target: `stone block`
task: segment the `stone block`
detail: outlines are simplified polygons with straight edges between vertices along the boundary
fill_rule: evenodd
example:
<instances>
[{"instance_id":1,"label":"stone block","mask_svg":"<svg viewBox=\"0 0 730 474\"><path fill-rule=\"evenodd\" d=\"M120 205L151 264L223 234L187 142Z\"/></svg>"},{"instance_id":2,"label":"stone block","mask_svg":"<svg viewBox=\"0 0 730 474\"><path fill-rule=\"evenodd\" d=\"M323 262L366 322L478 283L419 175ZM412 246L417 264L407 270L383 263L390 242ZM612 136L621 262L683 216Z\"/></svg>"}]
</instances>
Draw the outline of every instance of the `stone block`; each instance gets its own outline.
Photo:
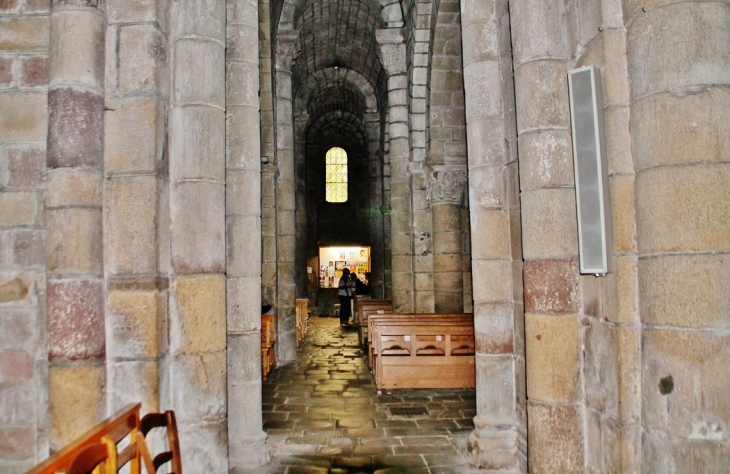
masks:
<instances>
[{"instance_id":1,"label":"stone block","mask_svg":"<svg viewBox=\"0 0 730 474\"><path fill-rule=\"evenodd\" d=\"M464 23L462 27L463 59L465 65L482 61L499 61L499 41L497 29L497 23L490 18L483 19L481 18L470 24Z\"/></svg>"},{"instance_id":2,"label":"stone block","mask_svg":"<svg viewBox=\"0 0 730 474\"><path fill-rule=\"evenodd\" d=\"M232 106L228 105L226 118L227 139L226 168L231 169L242 169L256 171L261 170L261 137L259 133L259 113L257 107Z\"/></svg>"},{"instance_id":3,"label":"stone block","mask_svg":"<svg viewBox=\"0 0 730 474\"><path fill-rule=\"evenodd\" d=\"M25 141L42 142L46 140L47 128L47 97L45 92L10 92L0 94L0 141Z\"/></svg>"},{"instance_id":4,"label":"stone block","mask_svg":"<svg viewBox=\"0 0 730 474\"><path fill-rule=\"evenodd\" d=\"M163 316L160 312L158 306L158 295L156 291L131 291L109 290L107 294L106 313L106 331L110 336L107 346L108 355L112 358L156 358L160 353L158 343L160 336L158 332L158 317Z\"/></svg>"},{"instance_id":5,"label":"stone block","mask_svg":"<svg viewBox=\"0 0 730 474\"><path fill-rule=\"evenodd\" d=\"M223 183L225 175L225 113L220 109L209 107L175 107L172 112L171 122L172 136L170 154L172 158L170 164L170 178L174 181L185 179L204 179Z\"/></svg>"},{"instance_id":6,"label":"stone block","mask_svg":"<svg viewBox=\"0 0 730 474\"><path fill-rule=\"evenodd\" d=\"M105 354L104 303L103 287L101 281L85 280L51 280L48 284L48 321L50 344L49 359L93 360L102 358Z\"/></svg>"},{"instance_id":7,"label":"stone block","mask_svg":"<svg viewBox=\"0 0 730 474\"><path fill-rule=\"evenodd\" d=\"M261 184L260 173L253 170L228 170L226 174L226 215L260 216L261 212Z\"/></svg>"},{"instance_id":8,"label":"stone block","mask_svg":"<svg viewBox=\"0 0 730 474\"><path fill-rule=\"evenodd\" d=\"M167 95L168 87L166 83L167 77L166 61L168 61L168 48L166 39L156 26L152 24L143 24L139 25L126 25L119 28L118 67L119 87L122 92L148 92L159 91L163 96Z\"/></svg>"},{"instance_id":9,"label":"stone block","mask_svg":"<svg viewBox=\"0 0 730 474\"><path fill-rule=\"evenodd\" d=\"M235 335L229 335L227 340L228 362L227 370L231 374L235 374L238 386L256 386L261 379L261 336L259 332Z\"/></svg>"},{"instance_id":10,"label":"stone block","mask_svg":"<svg viewBox=\"0 0 730 474\"><path fill-rule=\"evenodd\" d=\"M33 359L30 353L20 350L4 350L0 352L0 384L20 384L32 379L34 374L33 367Z\"/></svg>"},{"instance_id":11,"label":"stone block","mask_svg":"<svg viewBox=\"0 0 730 474\"><path fill-rule=\"evenodd\" d=\"M225 48L221 43L200 38L190 39L177 39L174 49L174 75L173 98L177 103L184 104L210 105L215 107L224 108L226 103ZM245 84L251 84L254 77L256 86L258 85L258 70L254 68L247 68L238 72L249 72L247 76L242 77L241 93L245 96L257 95L258 87L255 88L256 94L252 94L251 88ZM240 95L232 97L234 105L253 105L248 101L240 101ZM233 63L238 66L248 66L238 63ZM244 77L249 77L247 82Z\"/></svg>"},{"instance_id":12,"label":"stone block","mask_svg":"<svg viewBox=\"0 0 730 474\"><path fill-rule=\"evenodd\" d=\"M641 418L641 379L640 336L638 327L616 327L616 336L618 359L618 388L619 404L618 419L623 423L638 423Z\"/></svg>"},{"instance_id":13,"label":"stone block","mask_svg":"<svg viewBox=\"0 0 730 474\"><path fill-rule=\"evenodd\" d=\"M730 447L727 443L714 440L689 439L662 432L645 430L641 447L641 465L636 468L642 472L652 471L657 472L695 472L699 470L706 472L723 472L730 463Z\"/></svg>"},{"instance_id":14,"label":"stone block","mask_svg":"<svg viewBox=\"0 0 730 474\"><path fill-rule=\"evenodd\" d=\"M176 2L171 2L170 7L170 17L171 21L172 37L196 36L206 38L212 38L218 40L221 44L225 44L225 39L226 3L222 2L217 2L212 5L205 0L191 0L182 5Z\"/></svg>"},{"instance_id":15,"label":"stone block","mask_svg":"<svg viewBox=\"0 0 730 474\"><path fill-rule=\"evenodd\" d=\"M511 425L519 422L516 415L515 403L516 399L516 383L517 375L514 358L511 354L498 354L500 355L477 356L475 362L477 390L480 395L477 399L477 411L480 417L489 420L490 424L497 426Z\"/></svg>"},{"instance_id":16,"label":"stone block","mask_svg":"<svg viewBox=\"0 0 730 474\"><path fill-rule=\"evenodd\" d=\"M14 309L5 307L3 309L3 316L0 320L0 347L7 350L24 349L30 351L35 348L37 343L36 330L37 321L35 308ZM0 413L11 413L0 409ZM4 405L0 400L0 408ZM0 422L5 423L2 419L0 415Z\"/></svg>"},{"instance_id":17,"label":"stone block","mask_svg":"<svg viewBox=\"0 0 730 474\"><path fill-rule=\"evenodd\" d=\"M6 227L25 226L31 226L37 224L39 216L39 195L35 192L9 192L0 192L0 226Z\"/></svg>"},{"instance_id":18,"label":"stone block","mask_svg":"<svg viewBox=\"0 0 730 474\"><path fill-rule=\"evenodd\" d=\"M153 97L144 96L107 99L107 110L105 114L105 146L104 169L107 174L128 173L153 173L161 164L164 135L164 112L162 104Z\"/></svg>"},{"instance_id":19,"label":"stone block","mask_svg":"<svg viewBox=\"0 0 730 474\"><path fill-rule=\"evenodd\" d=\"M670 6L648 10L635 18L628 28L628 67L632 83L631 90L634 101L650 94L663 91L721 84L730 83L730 69L727 64L730 53L730 29L726 28L730 20L730 11L724 3L676 3Z\"/></svg>"},{"instance_id":20,"label":"stone block","mask_svg":"<svg viewBox=\"0 0 730 474\"><path fill-rule=\"evenodd\" d=\"M727 274L730 257L726 254L690 254L688 255L666 255L643 259L639 261L638 273L639 277L640 312L643 323L651 325L691 328L730 328L730 279Z\"/></svg>"},{"instance_id":21,"label":"stone block","mask_svg":"<svg viewBox=\"0 0 730 474\"><path fill-rule=\"evenodd\" d=\"M470 169L477 167L491 165L502 165L507 163L509 159L505 145L504 136L505 131L502 117L490 117L482 119L472 119L468 121L467 128L467 132L468 164Z\"/></svg>"},{"instance_id":22,"label":"stone block","mask_svg":"<svg viewBox=\"0 0 730 474\"><path fill-rule=\"evenodd\" d=\"M175 411L179 427L183 426L198 423L202 420L211 420L225 417L226 411L226 351L222 351L193 354L180 354L174 357L171 368L172 373L170 383L172 402L172 407Z\"/></svg>"},{"instance_id":23,"label":"stone block","mask_svg":"<svg viewBox=\"0 0 730 474\"><path fill-rule=\"evenodd\" d=\"M637 171L666 165L725 162L730 151L730 91L717 87L712 87L684 95L668 92L656 94L638 101L632 108L632 141Z\"/></svg>"},{"instance_id":24,"label":"stone block","mask_svg":"<svg viewBox=\"0 0 730 474\"><path fill-rule=\"evenodd\" d=\"M227 318L227 332L234 333L255 332L260 330L261 324L261 307L262 303L261 290L261 277L243 277L233 278L229 276L226 280Z\"/></svg>"},{"instance_id":25,"label":"stone block","mask_svg":"<svg viewBox=\"0 0 730 474\"><path fill-rule=\"evenodd\" d=\"M526 347L527 395L530 400L545 402L557 402L568 403L577 401L580 395L580 361L581 357L580 336L580 324L577 315L549 316L544 316L527 313L526 318Z\"/></svg>"},{"instance_id":26,"label":"stone block","mask_svg":"<svg viewBox=\"0 0 730 474\"><path fill-rule=\"evenodd\" d=\"M36 188L41 186L45 177L46 167L46 154L45 149L37 147L25 147L21 148L8 148L7 153L7 188Z\"/></svg>"},{"instance_id":27,"label":"stone block","mask_svg":"<svg viewBox=\"0 0 730 474\"><path fill-rule=\"evenodd\" d=\"M609 183L610 193L611 215L612 219L614 252L621 253L636 252L637 247L636 234L636 216L634 196L635 175L631 175L615 175L611 177Z\"/></svg>"},{"instance_id":28,"label":"stone block","mask_svg":"<svg viewBox=\"0 0 730 474\"><path fill-rule=\"evenodd\" d=\"M216 273L225 271L225 206L224 185L207 182L185 182L173 186L171 194L171 254L173 267L178 274L207 273Z\"/></svg>"},{"instance_id":29,"label":"stone block","mask_svg":"<svg viewBox=\"0 0 730 474\"><path fill-rule=\"evenodd\" d=\"M476 302L499 301L512 301L512 293L511 262L508 260L493 260L474 260L472 270L473 274L477 276L477 280L474 285L473 292L473 297Z\"/></svg>"},{"instance_id":30,"label":"stone block","mask_svg":"<svg viewBox=\"0 0 730 474\"><path fill-rule=\"evenodd\" d=\"M624 174L634 174L634 164L632 150L632 140L630 132L629 117L629 107L615 106L605 108L604 112L607 160L608 164L609 175Z\"/></svg>"},{"instance_id":31,"label":"stone block","mask_svg":"<svg viewBox=\"0 0 730 474\"><path fill-rule=\"evenodd\" d=\"M105 20L103 16L91 10L85 9L58 9L53 16L53 32L52 47L50 51L51 76L54 81L79 84L96 88L104 88L105 60Z\"/></svg>"},{"instance_id":32,"label":"stone block","mask_svg":"<svg viewBox=\"0 0 730 474\"><path fill-rule=\"evenodd\" d=\"M3 16L0 20L0 30L3 34L0 38L0 51L9 51L26 53L35 52L43 53L48 51L49 47L49 16L36 15L24 15L22 16Z\"/></svg>"},{"instance_id":33,"label":"stone block","mask_svg":"<svg viewBox=\"0 0 730 474\"><path fill-rule=\"evenodd\" d=\"M573 186L574 182L572 145L570 131L559 130L539 130L520 134L518 141L520 152L520 187L524 189L552 186Z\"/></svg>"},{"instance_id":34,"label":"stone block","mask_svg":"<svg viewBox=\"0 0 730 474\"><path fill-rule=\"evenodd\" d=\"M243 61L249 63L249 65L257 65L259 61L259 37L258 24L247 24L228 25L226 56L228 61ZM259 66L254 66L257 71Z\"/></svg>"},{"instance_id":35,"label":"stone block","mask_svg":"<svg viewBox=\"0 0 730 474\"><path fill-rule=\"evenodd\" d=\"M529 130L547 128L551 129L560 128L569 129L570 123L567 79L567 67L564 60L541 60L527 63L517 67L515 73L515 87L518 131L521 133Z\"/></svg>"},{"instance_id":36,"label":"stone block","mask_svg":"<svg viewBox=\"0 0 730 474\"><path fill-rule=\"evenodd\" d=\"M730 248L730 206L730 164L726 163L710 166L683 166L663 167L645 171L636 176L636 194L637 224L639 252L646 253L690 251L725 250Z\"/></svg>"},{"instance_id":37,"label":"stone block","mask_svg":"<svg viewBox=\"0 0 730 474\"><path fill-rule=\"evenodd\" d=\"M257 108L259 105L259 69L256 62L227 61L227 69L228 79L225 84L226 92L225 100L227 105L252 107Z\"/></svg>"},{"instance_id":38,"label":"stone block","mask_svg":"<svg viewBox=\"0 0 730 474\"><path fill-rule=\"evenodd\" d=\"M106 215L105 226L106 243L104 251L106 271L115 274L150 274L155 272L157 267L157 179L153 176L139 176L135 177L116 178L107 180L107 186L105 211Z\"/></svg>"},{"instance_id":39,"label":"stone block","mask_svg":"<svg viewBox=\"0 0 730 474\"><path fill-rule=\"evenodd\" d=\"M646 327L642 330L641 355L642 359L641 390L642 423L646 430L670 433L674 436L702 441L719 441L727 438L725 421L730 413L730 401L727 396L730 385L730 380L726 375L730 357L730 338L726 332L705 330L701 331L686 331L674 329L652 329Z\"/></svg>"},{"instance_id":40,"label":"stone block","mask_svg":"<svg viewBox=\"0 0 730 474\"><path fill-rule=\"evenodd\" d=\"M618 328L608 325L605 321L594 318L588 318L588 325L585 329L583 341L583 368L585 380L585 393L586 401L590 407L606 416L616 419L618 416L621 367L621 361L619 357L624 354L619 351L618 330L624 328Z\"/></svg>"},{"instance_id":41,"label":"stone block","mask_svg":"<svg viewBox=\"0 0 730 474\"><path fill-rule=\"evenodd\" d=\"M181 431L189 434L180 438L180 448L182 455L182 464L187 471L194 473L222 473L229 472L228 465L227 423L225 419L205 420L196 420L195 425L182 426ZM246 466L251 468L251 463Z\"/></svg>"},{"instance_id":42,"label":"stone block","mask_svg":"<svg viewBox=\"0 0 730 474\"><path fill-rule=\"evenodd\" d=\"M52 273L69 274L101 274L103 266L102 214L100 209L76 208L59 208L48 210L46 215L48 235L47 263L48 271Z\"/></svg>"},{"instance_id":43,"label":"stone block","mask_svg":"<svg viewBox=\"0 0 730 474\"><path fill-rule=\"evenodd\" d=\"M47 86L49 82L49 61L47 56L36 55L19 58L19 69L18 86L21 88L34 88Z\"/></svg>"},{"instance_id":44,"label":"stone block","mask_svg":"<svg viewBox=\"0 0 730 474\"><path fill-rule=\"evenodd\" d=\"M584 472L584 425L582 409L578 406L567 405L556 406L528 403L528 438L531 444L531 448L528 452L528 462L531 467L530 471L536 474L557 472L564 473L575 473Z\"/></svg>"},{"instance_id":45,"label":"stone block","mask_svg":"<svg viewBox=\"0 0 730 474\"><path fill-rule=\"evenodd\" d=\"M106 411L103 401L105 379L104 366L84 366L50 366L49 371L49 395L51 434L51 446L58 450L83 434L101 420Z\"/></svg>"},{"instance_id":46,"label":"stone block","mask_svg":"<svg viewBox=\"0 0 730 474\"><path fill-rule=\"evenodd\" d=\"M33 306L36 302L36 290L34 282L35 275L32 273L0 272L0 303L12 302L13 306Z\"/></svg>"},{"instance_id":47,"label":"stone block","mask_svg":"<svg viewBox=\"0 0 730 474\"><path fill-rule=\"evenodd\" d=\"M507 302L485 302L475 301L475 316L474 323L476 350L478 354L512 354L515 350L515 346L514 341L515 337L514 330L515 328L513 306Z\"/></svg>"},{"instance_id":48,"label":"stone block","mask_svg":"<svg viewBox=\"0 0 730 474\"><path fill-rule=\"evenodd\" d=\"M11 263L15 265L26 267L41 266L45 264L45 233L40 230L25 230L21 229L14 232L11 238Z\"/></svg>"},{"instance_id":49,"label":"stone block","mask_svg":"<svg viewBox=\"0 0 730 474\"><path fill-rule=\"evenodd\" d=\"M638 272L638 265L636 256L630 255L625 256L617 256L614 261L616 284L616 302L617 310L615 316L608 314L606 315L607 319L618 324L637 324L639 319L639 311Z\"/></svg>"},{"instance_id":50,"label":"stone block","mask_svg":"<svg viewBox=\"0 0 730 474\"><path fill-rule=\"evenodd\" d=\"M166 14L169 0L149 0L141 1L115 0L107 0L107 16L110 23L155 22L156 21L165 26L167 21Z\"/></svg>"},{"instance_id":51,"label":"stone block","mask_svg":"<svg viewBox=\"0 0 730 474\"><path fill-rule=\"evenodd\" d=\"M259 237L261 228L260 225L260 219L256 216L229 216L227 219L227 273L231 276L238 276L255 277L260 275L260 264L262 255L261 242Z\"/></svg>"},{"instance_id":52,"label":"stone block","mask_svg":"<svg viewBox=\"0 0 730 474\"><path fill-rule=\"evenodd\" d=\"M467 124L473 120L491 117L498 117L502 115L502 101L500 92L503 88L499 67L499 63L495 61L481 61L479 62L465 65L463 75L465 87L465 98L466 106L465 110Z\"/></svg>"},{"instance_id":53,"label":"stone block","mask_svg":"<svg viewBox=\"0 0 730 474\"><path fill-rule=\"evenodd\" d=\"M9 89L14 87L16 79L16 73L14 72L15 56L4 56L0 58L0 89Z\"/></svg>"},{"instance_id":54,"label":"stone block","mask_svg":"<svg viewBox=\"0 0 730 474\"><path fill-rule=\"evenodd\" d=\"M574 188L551 188L546 189L522 190L522 217L523 231L522 238L524 258L563 258L576 256L578 251L576 205Z\"/></svg>"},{"instance_id":55,"label":"stone block","mask_svg":"<svg viewBox=\"0 0 730 474\"><path fill-rule=\"evenodd\" d=\"M103 166L104 112L104 95L86 90L78 90L71 87L52 88L48 93L48 168L80 167L100 170Z\"/></svg>"},{"instance_id":56,"label":"stone block","mask_svg":"<svg viewBox=\"0 0 730 474\"><path fill-rule=\"evenodd\" d=\"M509 214L501 210L472 210L471 217L471 253L473 259L492 258L505 258L510 256L510 247Z\"/></svg>"},{"instance_id":57,"label":"stone block","mask_svg":"<svg viewBox=\"0 0 730 474\"><path fill-rule=\"evenodd\" d=\"M160 412L160 407L158 382L159 378L157 361L115 361L108 363L108 376L106 393L109 398L108 402L114 410L118 410L130 403L142 403L141 412L145 414L151 412Z\"/></svg>"},{"instance_id":58,"label":"stone block","mask_svg":"<svg viewBox=\"0 0 730 474\"><path fill-rule=\"evenodd\" d=\"M608 106L616 104L628 104L630 100L629 81L629 77L627 69L626 44L626 31L622 28L618 28L614 30L608 29L604 29L601 34L603 45L603 52L604 66L601 71L603 80L604 104ZM600 25L596 25L596 32Z\"/></svg>"},{"instance_id":59,"label":"stone block","mask_svg":"<svg viewBox=\"0 0 730 474\"><path fill-rule=\"evenodd\" d=\"M226 295L225 276L221 274L212 275L178 276L172 289L173 321L170 327L170 333L171 347L174 354L187 354L192 355L197 353L223 351L226 346Z\"/></svg>"},{"instance_id":60,"label":"stone block","mask_svg":"<svg viewBox=\"0 0 730 474\"><path fill-rule=\"evenodd\" d=\"M16 460L21 459L32 458L35 446L35 430L31 427L4 427L0 428L0 457L4 460L3 465L7 466L6 461L10 459Z\"/></svg>"},{"instance_id":61,"label":"stone block","mask_svg":"<svg viewBox=\"0 0 730 474\"><path fill-rule=\"evenodd\" d=\"M498 166L484 166L486 167L472 168L469 171L469 203L477 209L499 209L503 207L505 203L505 168Z\"/></svg>"},{"instance_id":62,"label":"stone block","mask_svg":"<svg viewBox=\"0 0 730 474\"><path fill-rule=\"evenodd\" d=\"M47 208L53 208L74 206L91 207L101 207L102 203L103 183L103 177L101 173L93 171L89 172L77 170L57 169L59 170L49 170L48 175L48 180L46 202Z\"/></svg>"},{"instance_id":63,"label":"stone block","mask_svg":"<svg viewBox=\"0 0 730 474\"><path fill-rule=\"evenodd\" d=\"M513 39L513 52L515 65L520 65L529 60L547 58L565 58L568 53L563 34L564 11L554 2L539 2L528 0L520 0L510 5L510 23Z\"/></svg>"}]
</instances>

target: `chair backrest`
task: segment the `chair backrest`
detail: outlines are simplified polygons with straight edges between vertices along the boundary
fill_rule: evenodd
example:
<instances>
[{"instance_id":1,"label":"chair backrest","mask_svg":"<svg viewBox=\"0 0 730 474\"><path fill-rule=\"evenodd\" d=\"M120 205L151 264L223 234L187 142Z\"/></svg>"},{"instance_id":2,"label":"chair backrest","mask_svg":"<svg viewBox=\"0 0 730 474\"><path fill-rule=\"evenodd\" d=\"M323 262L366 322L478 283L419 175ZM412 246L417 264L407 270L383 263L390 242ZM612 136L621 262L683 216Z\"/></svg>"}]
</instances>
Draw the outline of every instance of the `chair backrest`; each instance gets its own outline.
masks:
<instances>
[{"instance_id":1,"label":"chair backrest","mask_svg":"<svg viewBox=\"0 0 730 474\"><path fill-rule=\"evenodd\" d=\"M146 415L141 419L139 432L137 435L138 444L142 460L148 471L152 468L151 474L156 472L161 466L169 462L170 464L171 474L182 474L182 466L176 420L174 412L170 410L163 413L150 413ZM147 445L143 440L139 440L140 436L146 438L150 431L156 428L166 428L167 436L167 451L163 451L152 458Z\"/></svg>"},{"instance_id":2,"label":"chair backrest","mask_svg":"<svg viewBox=\"0 0 730 474\"><path fill-rule=\"evenodd\" d=\"M117 458L116 443L111 439L106 436L102 438L101 443L94 443L82 449L71 462L64 474L117 474Z\"/></svg>"}]
</instances>

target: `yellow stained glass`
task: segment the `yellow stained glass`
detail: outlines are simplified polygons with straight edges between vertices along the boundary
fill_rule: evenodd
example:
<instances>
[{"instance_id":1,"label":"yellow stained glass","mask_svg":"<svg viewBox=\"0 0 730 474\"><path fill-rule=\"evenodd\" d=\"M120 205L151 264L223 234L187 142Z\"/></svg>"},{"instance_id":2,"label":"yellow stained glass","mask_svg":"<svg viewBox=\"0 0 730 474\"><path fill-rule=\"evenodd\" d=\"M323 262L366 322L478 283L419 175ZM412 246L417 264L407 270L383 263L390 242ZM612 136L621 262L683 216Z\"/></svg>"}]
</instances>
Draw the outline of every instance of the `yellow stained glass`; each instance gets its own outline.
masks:
<instances>
[{"instance_id":1,"label":"yellow stained glass","mask_svg":"<svg viewBox=\"0 0 730 474\"><path fill-rule=\"evenodd\" d=\"M347 152L343 149L338 147L333 147L326 153L326 201L336 203L346 202L348 198L347 192L348 176Z\"/></svg>"}]
</instances>

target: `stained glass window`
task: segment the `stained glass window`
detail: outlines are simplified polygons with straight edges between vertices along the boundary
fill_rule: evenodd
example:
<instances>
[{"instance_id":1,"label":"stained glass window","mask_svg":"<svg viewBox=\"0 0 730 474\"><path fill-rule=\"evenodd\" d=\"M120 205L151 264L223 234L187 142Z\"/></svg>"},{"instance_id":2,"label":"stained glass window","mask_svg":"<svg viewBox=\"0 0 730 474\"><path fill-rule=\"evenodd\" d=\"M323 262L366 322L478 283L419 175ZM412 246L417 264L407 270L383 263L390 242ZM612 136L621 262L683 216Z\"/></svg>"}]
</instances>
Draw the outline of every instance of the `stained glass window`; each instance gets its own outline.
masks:
<instances>
[{"instance_id":1,"label":"stained glass window","mask_svg":"<svg viewBox=\"0 0 730 474\"><path fill-rule=\"evenodd\" d=\"M348 198L348 169L347 154L344 149L337 147L333 147L326 153L326 201L336 203L346 202Z\"/></svg>"}]
</instances>

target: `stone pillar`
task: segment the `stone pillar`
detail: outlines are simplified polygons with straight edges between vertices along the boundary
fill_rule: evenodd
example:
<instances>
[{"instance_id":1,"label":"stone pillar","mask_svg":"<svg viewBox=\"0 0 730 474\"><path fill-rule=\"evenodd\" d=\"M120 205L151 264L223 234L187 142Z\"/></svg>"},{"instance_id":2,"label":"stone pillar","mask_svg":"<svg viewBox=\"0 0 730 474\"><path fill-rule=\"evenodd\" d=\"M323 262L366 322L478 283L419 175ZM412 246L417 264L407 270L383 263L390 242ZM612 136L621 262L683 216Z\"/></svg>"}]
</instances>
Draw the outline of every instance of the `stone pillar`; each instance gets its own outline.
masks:
<instances>
[{"instance_id":1,"label":"stone pillar","mask_svg":"<svg viewBox=\"0 0 730 474\"><path fill-rule=\"evenodd\" d=\"M278 169L278 176L276 182L276 268L277 290L275 310L277 317L277 361L285 363L296 359L295 268L296 245L295 200L294 148L293 111L291 68L299 48L299 32L292 30L283 30L278 33L276 39L275 78L275 115L276 151L275 163Z\"/></svg>"},{"instance_id":2,"label":"stone pillar","mask_svg":"<svg viewBox=\"0 0 730 474\"><path fill-rule=\"evenodd\" d=\"M170 2L170 25L171 61L173 65L169 142L171 279L170 283L169 354L163 380L165 389L163 407L175 409L181 434L181 449L186 470L197 472L226 472L228 468L227 456L226 271L226 172L225 97L226 5L222 2ZM239 95L234 103L242 103Z\"/></svg>"},{"instance_id":3,"label":"stone pillar","mask_svg":"<svg viewBox=\"0 0 730 474\"><path fill-rule=\"evenodd\" d=\"M429 199L431 206L433 226L433 256L434 308L436 313L459 313L463 311L463 285L461 220L460 209L464 195L464 190L467 180L466 171L462 169L452 169L444 167L439 167L429 174Z\"/></svg>"},{"instance_id":4,"label":"stone pillar","mask_svg":"<svg viewBox=\"0 0 730 474\"><path fill-rule=\"evenodd\" d=\"M107 379L106 387L108 412L112 413L129 403L142 402L142 412L159 411L159 359L166 350L166 331L168 278L160 275L160 249L169 244L166 238L166 220L159 205L168 188L165 157L166 111L169 104L169 77L166 15L158 15L153 6L155 2L148 0L146 10L128 2L108 1L107 54L104 168L104 253L106 277Z\"/></svg>"},{"instance_id":5,"label":"stone pillar","mask_svg":"<svg viewBox=\"0 0 730 474\"><path fill-rule=\"evenodd\" d=\"M643 439L642 471L692 472L699 466L720 471L727 468L727 451L730 379L726 373L730 360L730 336L728 329L730 298L730 125L727 114L730 106L730 7L726 2L694 2L662 4L652 8L637 5L623 13L627 21L628 74L631 79L631 131L633 156L636 169L636 198L638 258L638 296L641 324L641 387Z\"/></svg>"},{"instance_id":6,"label":"stone pillar","mask_svg":"<svg viewBox=\"0 0 730 474\"><path fill-rule=\"evenodd\" d=\"M384 276L385 264L384 255L385 251L384 242L385 241L383 215L380 210L383 205L383 169L382 154L380 150L381 135L379 114L375 110L365 114L365 128L368 139L368 169L369 221L371 253L371 276L370 291L373 298L384 298Z\"/></svg>"},{"instance_id":7,"label":"stone pillar","mask_svg":"<svg viewBox=\"0 0 730 474\"><path fill-rule=\"evenodd\" d=\"M309 119L305 113L295 119L294 139L295 191L295 221L296 235L295 262L296 298L308 298L309 275L306 270L308 265L307 256L316 256L316 240L314 240L314 254L309 254L312 247L307 236L307 190L306 167L305 134Z\"/></svg>"},{"instance_id":8,"label":"stone pillar","mask_svg":"<svg viewBox=\"0 0 730 474\"><path fill-rule=\"evenodd\" d=\"M398 312L412 312L414 308L413 243L411 197L409 129L407 96L408 79L406 67L406 52L403 29L381 29L376 32L376 39L379 45L379 55L388 76L388 126L390 161L390 221L392 264L392 295L394 310Z\"/></svg>"},{"instance_id":9,"label":"stone pillar","mask_svg":"<svg viewBox=\"0 0 730 474\"><path fill-rule=\"evenodd\" d=\"M476 344L477 414L474 420L476 429L470 434L466 449L467 458L473 467L514 472L526 472L526 419L524 337L523 324L520 210L516 155L515 117L511 55L509 10L507 1L461 0L461 10L469 189L474 311Z\"/></svg>"},{"instance_id":10,"label":"stone pillar","mask_svg":"<svg viewBox=\"0 0 730 474\"><path fill-rule=\"evenodd\" d=\"M49 398L51 425L51 447L58 449L80 435L106 414L103 389L106 379L104 370L105 344L102 225L103 142L104 132L104 54L106 19L103 2L89 0L72 3L53 1L51 13L50 63L50 86L48 94L48 180L46 202L48 294L49 370Z\"/></svg>"},{"instance_id":11,"label":"stone pillar","mask_svg":"<svg viewBox=\"0 0 730 474\"><path fill-rule=\"evenodd\" d=\"M264 464L270 460L271 454L264 446L266 435L262 429L261 391L262 387L260 340L261 318L261 169L259 113L259 73L258 4L247 0L228 1L226 76L226 135L227 141L226 164L226 227L227 249L226 269L228 390L228 456L230 469L247 468Z\"/></svg>"}]
</instances>

